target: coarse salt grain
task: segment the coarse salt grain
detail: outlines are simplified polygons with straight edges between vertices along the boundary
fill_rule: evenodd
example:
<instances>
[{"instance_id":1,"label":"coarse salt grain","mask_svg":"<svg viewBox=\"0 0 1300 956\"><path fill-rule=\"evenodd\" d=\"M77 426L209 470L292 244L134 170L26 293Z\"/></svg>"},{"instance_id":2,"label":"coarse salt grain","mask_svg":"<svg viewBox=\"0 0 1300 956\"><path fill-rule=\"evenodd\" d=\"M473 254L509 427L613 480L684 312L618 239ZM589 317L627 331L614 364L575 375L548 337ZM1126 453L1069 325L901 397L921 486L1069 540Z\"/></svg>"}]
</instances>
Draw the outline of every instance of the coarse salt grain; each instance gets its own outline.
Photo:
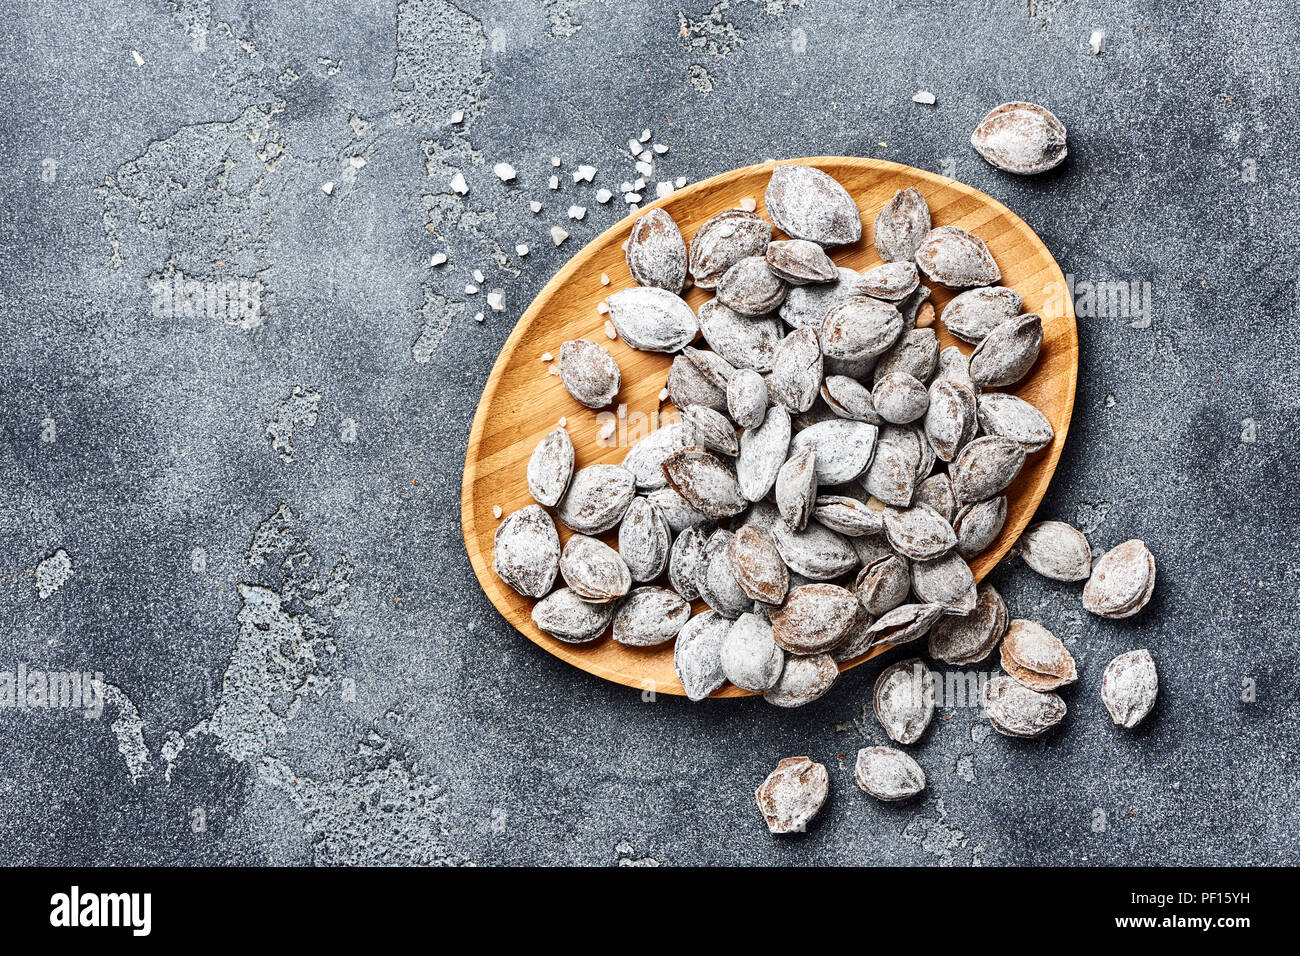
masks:
<instances>
[{"instance_id":1,"label":"coarse salt grain","mask_svg":"<svg viewBox=\"0 0 1300 956\"><path fill-rule=\"evenodd\" d=\"M756 200L750 197L741 199L739 205L742 210L749 212L754 212L756 209Z\"/></svg>"},{"instance_id":2,"label":"coarse salt grain","mask_svg":"<svg viewBox=\"0 0 1300 956\"><path fill-rule=\"evenodd\" d=\"M334 192L335 184L332 180L321 184L321 189L325 194L330 195Z\"/></svg>"},{"instance_id":3,"label":"coarse salt grain","mask_svg":"<svg viewBox=\"0 0 1300 956\"><path fill-rule=\"evenodd\" d=\"M609 202L613 195L610 190L601 187L595 194L597 201L603 204Z\"/></svg>"},{"instance_id":4,"label":"coarse salt grain","mask_svg":"<svg viewBox=\"0 0 1300 956\"><path fill-rule=\"evenodd\" d=\"M481 270L475 269L473 272L473 277L476 282L481 283L485 281L485 275Z\"/></svg>"},{"instance_id":5,"label":"coarse salt grain","mask_svg":"<svg viewBox=\"0 0 1300 956\"><path fill-rule=\"evenodd\" d=\"M664 154L668 152L668 148L665 144L655 143L652 148L655 153L660 154Z\"/></svg>"},{"instance_id":6,"label":"coarse salt grain","mask_svg":"<svg viewBox=\"0 0 1300 956\"><path fill-rule=\"evenodd\" d=\"M662 198L670 194L675 190L672 181L661 181L656 184L656 198Z\"/></svg>"},{"instance_id":7,"label":"coarse salt grain","mask_svg":"<svg viewBox=\"0 0 1300 956\"><path fill-rule=\"evenodd\" d=\"M458 194L463 195L467 194L469 187L462 173L458 171L453 176L450 184L453 191Z\"/></svg>"},{"instance_id":8,"label":"coarse salt grain","mask_svg":"<svg viewBox=\"0 0 1300 956\"><path fill-rule=\"evenodd\" d=\"M658 395L659 401L663 402L669 398L669 392L667 388L663 388Z\"/></svg>"},{"instance_id":9,"label":"coarse salt grain","mask_svg":"<svg viewBox=\"0 0 1300 956\"><path fill-rule=\"evenodd\" d=\"M654 155L650 150L644 150L637 157L638 160L648 163L653 161Z\"/></svg>"},{"instance_id":10,"label":"coarse salt grain","mask_svg":"<svg viewBox=\"0 0 1300 956\"><path fill-rule=\"evenodd\" d=\"M568 210L569 218L575 220L582 220L585 216L587 207L579 205L571 205Z\"/></svg>"},{"instance_id":11,"label":"coarse salt grain","mask_svg":"<svg viewBox=\"0 0 1300 956\"><path fill-rule=\"evenodd\" d=\"M648 129L644 129L638 141L642 143L649 141L651 138L651 131Z\"/></svg>"},{"instance_id":12,"label":"coarse salt grain","mask_svg":"<svg viewBox=\"0 0 1300 956\"><path fill-rule=\"evenodd\" d=\"M653 167L650 162L638 161L635 166L638 173L642 174L642 176L649 176L653 174Z\"/></svg>"},{"instance_id":13,"label":"coarse salt grain","mask_svg":"<svg viewBox=\"0 0 1300 956\"><path fill-rule=\"evenodd\" d=\"M514 167L508 163L500 162L493 166L493 171L504 183L513 180L516 176L516 171Z\"/></svg>"},{"instance_id":14,"label":"coarse salt grain","mask_svg":"<svg viewBox=\"0 0 1300 956\"><path fill-rule=\"evenodd\" d=\"M552 190L557 190L559 187L559 181L557 176L551 175L548 180L548 188Z\"/></svg>"},{"instance_id":15,"label":"coarse salt grain","mask_svg":"<svg viewBox=\"0 0 1300 956\"><path fill-rule=\"evenodd\" d=\"M481 312L476 312L474 317L475 321L480 323L484 321L484 314L480 311Z\"/></svg>"},{"instance_id":16,"label":"coarse salt grain","mask_svg":"<svg viewBox=\"0 0 1300 956\"><path fill-rule=\"evenodd\" d=\"M614 421L608 421L599 429L598 437L602 440L607 440L613 435L618 423L615 419Z\"/></svg>"},{"instance_id":17,"label":"coarse salt grain","mask_svg":"<svg viewBox=\"0 0 1300 956\"><path fill-rule=\"evenodd\" d=\"M602 285L607 286L609 285L611 280L607 274L602 273L600 277L601 283Z\"/></svg>"},{"instance_id":18,"label":"coarse salt grain","mask_svg":"<svg viewBox=\"0 0 1300 956\"><path fill-rule=\"evenodd\" d=\"M636 204L640 202L642 197L639 193L632 192L625 194L625 201L629 204Z\"/></svg>"},{"instance_id":19,"label":"coarse salt grain","mask_svg":"<svg viewBox=\"0 0 1300 956\"><path fill-rule=\"evenodd\" d=\"M1092 53L1099 56L1104 51L1105 33L1102 29L1097 29L1092 31L1089 42Z\"/></svg>"},{"instance_id":20,"label":"coarse salt grain","mask_svg":"<svg viewBox=\"0 0 1300 956\"><path fill-rule=\"evenodd\" d=\"M618 337L617 332L611 320L606 320L605 325L605 334L610 340L614 340Z\"/></svg>"},{"instance_id":21,"label":"coarse salt grain","mask_svg":"<svg viewBox=\"0 0 1300 956\"><path fill-rule=\"evenodd\" d=\"M496 519L500 519L503 514L503 509L498 505L493 505L493 514Z\"/></svg>"},{"instance_id":22,"label":"coarse salt grain","mask_svg":"<svg viewBox=\"0 0 1300 956\"><path fill-rule=\"evenodd\" d=\"M551 352L546 352L541 355L540 360L544 363L550 362L553 360L553 356Z\"/></svg>"},{"instance_id":23,"label":"coarse salt grain","mask_svg":"<svg viewBox=\"0 0 1300 956\"><path fill-rule=\"evenodd\" d=\"M448 261L448 257L446 253L442 252L437 252L432 255L429 263L431 267L437 267L444 264Z\"/></svg>"},{"instance_id":24,"label":"coarse salt grain","mask_svg":"<svg viewBox=\"0 0 1300 956\"><path fill-rule=\"evenodd\" d=\"M591 182L598 169L593 166L584 164L579 166L577 171L572 174L574 183L582 181Z\"/></svg>"},{"instance_id":25,"label":"coarse salt grain","mask_svg":"<svg viewBox=\"0 0 1300 956\"><path fill-rule=\"evenodd\" d=\"M472 284L467 284L464 289L465 293L472 295L478 293L479 289L476 285Z\"/></svg>"},{"instance_id":26,"label":"coarse salt grain","mask_svg":"<svg viewBox=\"0 0 1300 956\"><path fill-rule=\"evenodd\" d=\"M558 426L562 428L567 426L567 417L561 417L558 422Z\"/></svg>"},{"instance_id":27,"label":"coarse salt grain","mask_svg":"<svg viewBox=\"0 0 1300 956\"><path fill-rule=\"evenodd\" d=\"M534 214L542 212L543 206L539 201L533 200L530 203L530 208Z\"/></svg>"},{"instance_id":28,"label":"coarse salt grain","mask_svg":"<svg viewBox=\"0 0 1300 956\"><path fill-rule=\"evenodd\" d=\"M494 290L487 295L487 303L492 311L499 312L504 310L504 295L503 290Z\"/></svg>"},{"instance_id":29,"label":"coarse salt grain","mask_svg":"<svg viewBox=\"0 0 1300 956\"><path fill-rule=\"evenodd\" d=\"M687 181L686 176L679 176L675 181L676 188L682 188L686 185Z\"/></svg>"},{"instance_id":30,"label":"coarse salt grain","mask_svg":"<svg viewBox=\"0 0 1300 956\"><path fill-rule=\"evenodd\" d=\"M553 156L551 159L551 165L558 168L561 164L561 158L558 156Z\"/></svg>"},{"instance_id":31,"label":"coarse salt grain","mask_svg":"<svg viewBox=\"0 0 1300 956\"><path fill-rule=\"evenodd\" d=\"M550 229L550 234L555 246L561 245L570 236L565 230L558 226L552 226Z\"/></svg>"},{"instance_id":32,"label":"coarse salt grain","mask_svg":"<svg viewBox=\"0 0 1300 956\"><path fill-rule=\"evenodd\" d=\"M928 91L922 90L915 93L912 97L912 101L919 104L932 105L936 102L935 95Z\"/></svg>"},{"instance_id":33,"label":"coarse salt grain","mask_svg":"<svg viewBox=\"0 0 1300 956\"><path fill-rule=\"evenodd\" d=\"M450 123L453 125L460 124L464 119L464 112L461 110L455 110L450 117Z\"/></svg>"},{"instance_id":34,"label":"coarse salt grain","mask_svg":"<svg viewBox=\"0 0 1300 956\"><path fill-rule=\"evenodd\" d=\"M603 301L597 304L597 309L598 313L603 314L608 314L610 310L607 302Z\"/></svg>"},{"instance_id":35,"label":"coarse salt grain","mask_svg":"<svg viewBox=\"0 0 1300 956\"><path fill-rule=\"evenodd\" d=\"M528 255L530 251L528 245L520 243L522 244L516 244L515 249L517 256L524 257Z\"/></svg>"}]
</instances>

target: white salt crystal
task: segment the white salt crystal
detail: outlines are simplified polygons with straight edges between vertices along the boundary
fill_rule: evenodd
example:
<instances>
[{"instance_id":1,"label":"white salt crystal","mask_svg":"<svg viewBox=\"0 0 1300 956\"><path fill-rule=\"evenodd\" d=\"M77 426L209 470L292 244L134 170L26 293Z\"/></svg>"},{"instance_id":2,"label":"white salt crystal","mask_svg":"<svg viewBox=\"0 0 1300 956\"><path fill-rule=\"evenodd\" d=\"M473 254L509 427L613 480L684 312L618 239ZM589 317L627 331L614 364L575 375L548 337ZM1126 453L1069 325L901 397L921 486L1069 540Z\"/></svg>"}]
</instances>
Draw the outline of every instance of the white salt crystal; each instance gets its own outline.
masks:
<instances>
[{"instance_id":1,"label":"white salt crystal","mask_svg":"<svg viewBox=\"0 0 1300 956\"><path fill-rule=\"evenodd\" d=\"M756 209L756 200L751 197L742 198L739 205L742 210L749 212L754 212Z\"/></svg>"},{"instance_id":2,"label":"white salt crystal","mask_svg":"<svg viewBox=\"0 0 1300 956\"><path fill-rule=\"evenodd\" d=\"M492 311L499 312L504 311L504 295L503 290L497 289L487 294L487 302Z\"/></svg>"},{"instance_id":3,"label":"white salt crystal","mask_svg":"<svg viewBox=\"0 0 1300 956\"><path fill-rule=\"evenodd\" d=\"M569 218L575 220L582 220L585 216L587 207L579 205L571 205L568 210Z\"/></svg>"},{"instance_id":4,"label":"white salt crystal","mask_svg":"<svg viewBox=\"0 0 1300 956\"><path fill-rule=\"evenodd\" d=\"M1105 37L1105 32L1099 28L1092 31L1089 42L1092 53L1099 56L1104 51Z\"/></svg>"},{"instance_id":5,"label":"white salt crystal","mask_svg":"<svg viewBox=\"0 0 1300 956\"><path fill-rule=\"evenodd\" d=\"M452 178L450 184L453 191L458 194L463 195L467 194L469 188L464 176L461 172L457 171Z\"/></svg>"},{"instance_id":6,"label":"white salt crystal","mask_svg":"<svg viewBox=\"0 0 1300 956\"><path fill-rule=\"evenodd\" d=\"M504 182L508 182L516 178L516 169L511 165L504 162L499 162L493 166L493 172Z\"/></svg>"},{"instance_id":7,"label":"white salt crystal","mask_svg":"<svg viewBox=\"0 0 1300 956\"><path fill-rule=\"evenodd\" d=\"M528 245L520 243L515 245L516 254L521 257L524 257L528 255L530 251Z\"/></svg>"},{"instance_id":8,"label":"white salt crystal","mask_svg":"<svg viewBox=\"0 0 1300 956\"><path fill-rule=\"evenodd\" d=\"M558 226L552 226L550 229L550 234L555 246L561 245L570 236L565 230Z\"/></svg>"},{"instance_id":9,"label":"white salt crystal","mask_svg":"<svg viewBox=\"0 0 1300 956\"><path fill-rule=\"evenodd\" d=\"M915 93L912 97L912 101L919 104L932 105L936 102L935 95L928 91L922 90Z\"/></svg>"}]
</instances>

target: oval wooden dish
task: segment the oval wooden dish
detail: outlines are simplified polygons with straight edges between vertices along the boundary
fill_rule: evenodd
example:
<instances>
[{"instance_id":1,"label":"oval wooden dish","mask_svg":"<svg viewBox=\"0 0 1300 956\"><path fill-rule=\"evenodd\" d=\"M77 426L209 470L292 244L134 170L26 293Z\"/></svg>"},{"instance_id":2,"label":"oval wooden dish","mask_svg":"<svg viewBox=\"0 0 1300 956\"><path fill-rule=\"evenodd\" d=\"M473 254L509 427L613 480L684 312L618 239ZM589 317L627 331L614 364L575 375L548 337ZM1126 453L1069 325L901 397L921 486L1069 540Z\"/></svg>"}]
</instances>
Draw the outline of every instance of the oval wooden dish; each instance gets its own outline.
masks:
<instances>
[{"instance_id":1,"label":"oval wooden dish","mask_svg":"<svg viewBox=\"0 0 1300 956\"><path fill-rule=\"evenodd\" d=\"M675 410L659 400L672 356L634 350L620 339L611 342L604 333L605 317L596 308L609 294L634 285L621 248L641 210L620 221L582 249L544 287L510 334L485 386L470 432L462 486L462 523L467 552L483 589L506 620L530 640L578 668L627 686L672 694L684 693L673 668L673 642L649 648L630 648L605 637L587 644L570 645L542 633L530 620L534 601L516 593L495 575L492 566L495 506L505 515L533 503L526 484L526 463L538 441L564 417L577 452L575 469L596 463L619 464L629 450L625 441L599 442L597 413L576 403L540 356L557 353L566 339L588 338L609 349L622 369L622 388L615 401L627 407L626 434L634 438L651 430L658 414ZM1045 336L1038 363L1011 391L1040 408L1056 431L1051 446L1031 456L1008 491L1008 517L1000 538L971 564L978 581L1003 557L1030 520L1048 486L1067 436L1077 380L1077 335L1072 303L1061 271L1046 246L1021 219L988 195L937 174L886 161L844 157L816 157L789 161L816 166L840 182L856 200L864 218L863 238L858 243L829 250L838 265L860 270L879 264L871 228L876 214L898 189L916 186L930 205L933 225L957 225L984 239L1003 273L1003 283L1023 295L1025 311L1042 315ZM775 161L734 170L677 191L645 208L662 207L674 218L688 242L707 219L752 197L765 218L764 195ZM692 287L684 296L695 310L712 296L712 292ZM953 339L938 321L934 325L942 346L958 344L967 355L973 347ZM954 294L929 282L938 314ZM714 697L749 696L728 683ZM888 647L840 666L846 670ZM602 537L616 547L616 531ZM563 543L570 533L557 522ZM610 276L610 286L601 285L601 273Z\"/></svg>"}]
</instances>

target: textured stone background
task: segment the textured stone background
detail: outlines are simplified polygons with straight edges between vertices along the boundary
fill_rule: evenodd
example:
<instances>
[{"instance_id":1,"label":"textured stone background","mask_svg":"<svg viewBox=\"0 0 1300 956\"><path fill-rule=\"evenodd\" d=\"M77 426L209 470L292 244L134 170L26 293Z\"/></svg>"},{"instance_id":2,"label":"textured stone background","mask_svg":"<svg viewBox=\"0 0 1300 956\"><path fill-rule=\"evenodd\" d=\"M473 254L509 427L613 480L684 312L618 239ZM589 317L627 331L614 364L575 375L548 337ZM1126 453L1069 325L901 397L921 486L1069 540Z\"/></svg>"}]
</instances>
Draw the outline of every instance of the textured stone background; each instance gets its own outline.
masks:
<instances>
[{"instance_id":1,"label":"textured stone background","mask_svg":"<svg viewBox=\"0 0 1300 956\"><path fill-rule=\"evenodd\" d=\"M1296 286L1298 13L1289 0L1260 0L1245 13L1210 3L929 2L910 4L775 0L321 3L108 2L94 16L67 0L6 5L0 81L9 116L0 192L4 197L0 540L0 667L102 671L109 691L102 721L65 710L0 710L2 862L148 863L1297 863L1297 451ZM668 147L655 177L698 179L761 159L822 153L878 156L948 173L996 196L1026 218L1079 283L1136 283L1151 308L1081 316L1080 384L1069 444L1040 516L1077 521L1100 547L1141 536L1161 562L1156 599L1138 618L1107 623L1081 613L1077 591L1005 565L993 577L1016 615L1036 617L1066 639L1082 670L1063 732L1033 743L999 737L969 708L942 713L916 752L931 781L923 800L882 807L853 788L852 754L884 738L865 706L879 663L854 669L828 698L794 713L751 700L694 706L676 697L651 701L560 664L507 627L480 592L461 544L458 497L469 419L496 353L523 307L564 260L627 210L594 202L594 189L635 177L625 141L646 126ZM1071 128L1071 162L1055 175L1023 181L988 168L967 146L969 131L991 105L1022 97L1046 103ZM753 789L780 757L808 752L831 767L834 795L811 834L774 842L753 807ZM1095 696L1101 671L1115 652L1149 646L1160 664L1161 703L1139 733L1117 732ZM255 296L257 316L217 297L192 310L157 289L191 282ZM475 323L485 297L463 294L474 268L505 293L507 310ZM593 185L570 183L578 162L600 167ZM563 158L559 191L545 188L552 154ZM508 188L490 170L503 159L520 170ZM574 236L557 250L546 231L561 222ZM1108 32L1103 56L1087 49L1092 28ZM909 101L919 87L938 95L933 108ZM455 169L470 183L464 198L448 187ZM565 221L573 201L589 207L583 222Z\"/></svg>"}]
</instances>

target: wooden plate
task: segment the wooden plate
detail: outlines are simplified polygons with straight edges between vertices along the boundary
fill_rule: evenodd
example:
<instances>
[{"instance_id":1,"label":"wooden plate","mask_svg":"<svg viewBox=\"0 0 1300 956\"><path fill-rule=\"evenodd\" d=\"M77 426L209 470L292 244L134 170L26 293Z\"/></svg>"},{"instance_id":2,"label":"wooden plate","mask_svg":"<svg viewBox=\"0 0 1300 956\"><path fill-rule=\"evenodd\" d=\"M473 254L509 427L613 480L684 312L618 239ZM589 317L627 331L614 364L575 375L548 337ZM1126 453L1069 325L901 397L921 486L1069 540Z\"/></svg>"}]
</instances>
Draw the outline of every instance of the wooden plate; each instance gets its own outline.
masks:
<instances>
[{"instance_id":1,"label":"wooden plate","mask_svg":"<svg viewBox=\"0 0 1300 956\"><path fill-rule=\"evenodd\" d=\"M628 686L672 694L684 693L673 669L673 642L650 648L628 648L606 636L590 644L570 645L542 633L530 620L534 601L516 594L491 570L496 506L506 515L531 503L524 470L535 445L564 416L577 451L576 468L596 463L621 463L630 440L653 429L659 411L673 412L672 404L658 402L672 357L633 350L621 340L609 341L597 305L614 291L633 286L622 252L636 212L581 249L547 284L525 312L505 344L487 382L470 433L462 486L462 523L467 552L483 589L506 620L535 644L583 670ZM1008 519L1000 538L971 565L980 580L1005 554L1029 522L1049 484L1065 441L1074 401L1077 373L1077 337L1072 305L1061 270L1041 240L1021 219L983 192L929 172L881 160L843 157L818 157L791 161L819 167L844 185L858 203L864 218L863 240L831 251L836 264L859 270L880 264L870 227L878 211L899 189L915 185L928 201L934 225L958 225L985 240L1003 273L1003 283L1022 294L1025 311L1042 315L1045 339L1037 365L1012 391L1041 409L1056 430L1053 445L1031 456L1009 491ZM547 352L557 356L563 341L586 337L608 348L622 369L622 389L616 400L627 408L614 447L598 442L598 429L606 420L573 400L540 357ZM752 197L765 217L764 195L774 161L728 172L677 191L645 208L662 207L673 217L688 240L707 219ZM932 285L932 301L939 313L954 293ZM695 310L713 294L693 287L685 297ZM941 345L958 344L967 355L973 347L958 342L935 322ZM746 692L727 684L714 697L749 696ZM875 654L841 665L845 670ZM601 284L602 272L611 278L609 287ZM616 533L603 537L616 545ZM570 534L560 525L562 542Z\"/></svg>"}]
</instances>

